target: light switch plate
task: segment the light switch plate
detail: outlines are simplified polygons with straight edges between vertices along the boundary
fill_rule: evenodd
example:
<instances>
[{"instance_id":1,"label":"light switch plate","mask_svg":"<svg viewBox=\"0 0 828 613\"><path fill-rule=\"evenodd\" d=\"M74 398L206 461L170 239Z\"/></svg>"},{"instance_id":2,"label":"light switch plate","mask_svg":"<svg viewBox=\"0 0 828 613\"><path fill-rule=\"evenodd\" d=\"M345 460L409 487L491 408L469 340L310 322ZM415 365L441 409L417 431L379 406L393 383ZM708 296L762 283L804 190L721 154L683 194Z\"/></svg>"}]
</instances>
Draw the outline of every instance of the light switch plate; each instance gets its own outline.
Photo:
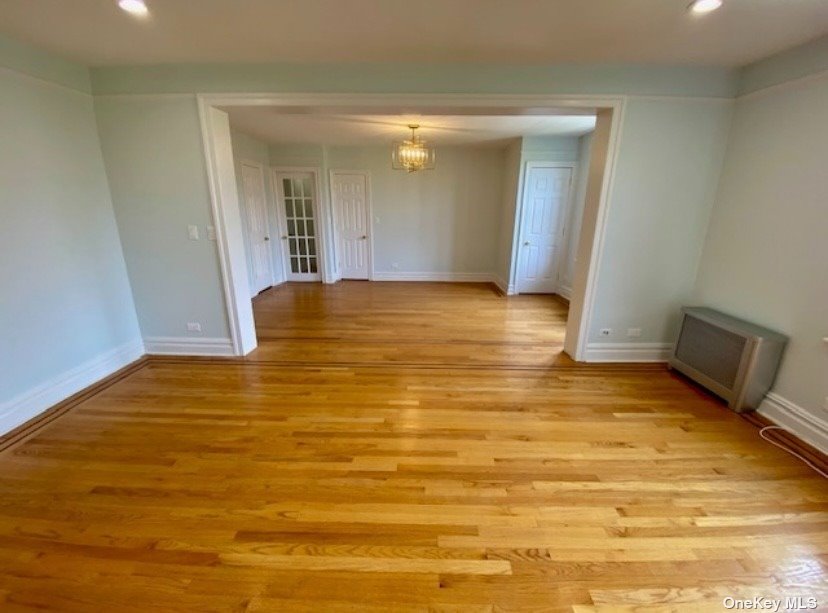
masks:
<instances>
[{"instance_id":1,"label":"light switch plate","mask_svg":"<svg viewBox=\"0 0 828 613\"><path fill-rule=\"evenodd\" d=\"M189 225L188 228L188 236L190 240L199 240L199 233L198 226L196 225Z\"/></svg>"}]
</instances>

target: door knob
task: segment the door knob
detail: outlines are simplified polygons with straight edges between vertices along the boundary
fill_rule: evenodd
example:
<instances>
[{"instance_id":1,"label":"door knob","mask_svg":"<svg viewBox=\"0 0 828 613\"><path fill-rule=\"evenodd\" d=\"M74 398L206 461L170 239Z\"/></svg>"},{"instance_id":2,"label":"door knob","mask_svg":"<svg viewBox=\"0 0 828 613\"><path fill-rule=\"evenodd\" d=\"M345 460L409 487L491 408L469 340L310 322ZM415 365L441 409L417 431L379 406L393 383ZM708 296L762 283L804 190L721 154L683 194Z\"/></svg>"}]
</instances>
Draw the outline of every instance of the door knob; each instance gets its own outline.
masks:
<instances>
[{"instance_id":1,"label":"door knob","mask_svg":"<svg viewBox=\"0 0 828 613\"><path fill-rule=\"evenodd\" d=\"M367 239L367 235L365 235L361 236L362 241L363 240L366 240Z\"/></svg>"},{"instance_id":2,"label":"door knob","mask_svg":"<svg viewBox=\"0 0 828 613\"><path fill-rule=\"evenodd\" d=\"M531 243L529 241L525 241L527 242L524 242L524 246L530 246Z\"/></svg>"},{"instance_id":3,"label":"door knob","mask_svg":"<svg viewBox=\"0 0 828 613\"><path fill-rule=\"evenodd\" d=\"M269 236L265 236L264 239L265 241L269 241L270 240Z\"/></svg>"}]
</instances>

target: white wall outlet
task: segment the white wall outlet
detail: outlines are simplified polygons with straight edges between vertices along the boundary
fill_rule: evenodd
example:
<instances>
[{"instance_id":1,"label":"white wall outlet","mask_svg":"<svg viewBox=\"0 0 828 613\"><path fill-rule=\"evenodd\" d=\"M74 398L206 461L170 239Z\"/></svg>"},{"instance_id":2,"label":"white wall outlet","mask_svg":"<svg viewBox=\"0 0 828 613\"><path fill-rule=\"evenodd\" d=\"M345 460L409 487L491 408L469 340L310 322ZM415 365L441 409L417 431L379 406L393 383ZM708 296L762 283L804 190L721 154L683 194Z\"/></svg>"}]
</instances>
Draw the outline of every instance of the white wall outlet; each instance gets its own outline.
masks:
<instances>
[{"instance_id":1,"label":"white wall outlet","mask_svg":"<svg viewBox=\"0 0 828 613\"><path fill-rule=\"evenodd\" d=\"M199 230L197 225L189 225L188 228L188 236L190 240L199 240Z\"/></svg>"},{"instance_id":2,"label":"white wall outlet","mask_svg":"<svg viewBox=\"0 0 828 613\"><path fill-rule=\"evenodd\" d=\"M198 322L188 322L187 325L187 331L192 332L202 332L202 328L200 323Z\"/></svg>"},{"instance_id":3,"label":"white wall outlet","mask_svg":"<svg viewBox=\"0 0 828 613\"><path fill-rule=\"evenodd\" d=\"M601 336L611 336L612 332L612 328L602 328L600 331Z\"/></svg>"},{"instance_id":4,"label":"white wall outlet","mask_svg":"<svg viewBox=\"0 0 828 613\"><path fill-rule=\"evenodd\" d=\"M635 338L640 337L642 333L642 329L640 328L628 328L627 331L627 336L630 338Z\"/></svg>"},{"instance_id":5,"label":"white wall outlet","mask_svg":"<svg viewBox=\"0 0 828 613\"><path fill-rule=\"evenodd\" d=\"M206 231L207 239L213 241L217 240L216 239L216 231L214 226L210 225L209 225L207 226L206 227Z\"/></svg>"}]
</instances>

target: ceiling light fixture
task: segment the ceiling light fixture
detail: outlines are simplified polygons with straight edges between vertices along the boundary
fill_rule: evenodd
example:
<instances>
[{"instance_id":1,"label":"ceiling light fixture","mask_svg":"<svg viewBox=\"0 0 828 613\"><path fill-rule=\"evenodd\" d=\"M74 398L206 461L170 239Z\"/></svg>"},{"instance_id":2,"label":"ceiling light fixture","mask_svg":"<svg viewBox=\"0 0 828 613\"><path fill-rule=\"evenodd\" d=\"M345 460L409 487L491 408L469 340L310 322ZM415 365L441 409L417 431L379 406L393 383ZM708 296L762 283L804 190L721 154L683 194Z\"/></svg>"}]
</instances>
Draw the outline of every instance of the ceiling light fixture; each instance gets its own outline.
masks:
<instances>
[{"instance_id":1,"label":"ceiling light fixture","mask_svg":"<svg viewBox=\"0 0 828 613\"><path fill-rule=\"evenodd\" d=\"M143 17L147 16L149 12L144 0L118 0L118 6L123 10L131 14L139 17Z\"/></svg>"},{"instance_id":2,"label":"ceiling light fixture","mask_svg":"<svg viewBox=\"0 0 828 613\"><path fill-rule=\"evenodd\" d=\"M416 131L420 126L416 124L412 124L408 126L412 132L410 139L395 143L392 152L392 169L405 170L410 173L425 170L433 169L435 166L435 151L433 147L429 147L417 136Z\"/></svg>"},{"instance_id":3,"label":"ceiling light fixture","mask_svg":"<svg viewBox=\"0 0 828 613\"><path fill-rule=\"evenodd\" d=\"M724 0L694 0L688 7L688 9L691 13L699 15L706 14L714 11L722 6Z\"/></svg>"}]
</instances>

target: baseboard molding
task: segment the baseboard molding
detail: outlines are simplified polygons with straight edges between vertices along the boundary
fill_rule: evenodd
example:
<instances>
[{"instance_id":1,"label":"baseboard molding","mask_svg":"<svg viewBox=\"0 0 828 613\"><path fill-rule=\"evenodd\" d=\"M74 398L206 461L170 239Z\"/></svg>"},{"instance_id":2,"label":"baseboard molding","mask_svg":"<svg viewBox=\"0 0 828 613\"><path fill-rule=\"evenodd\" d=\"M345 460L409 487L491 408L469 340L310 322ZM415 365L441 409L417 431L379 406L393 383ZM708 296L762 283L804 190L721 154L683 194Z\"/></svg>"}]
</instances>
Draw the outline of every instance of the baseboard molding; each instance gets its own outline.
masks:
<instances>
[{"instance_id":1,"label":"baseboard molding","mask_svg":"<svg viewBox=\"0 0 828 613\"><path fill-rule=\"evenodd\" d=\"M509 289L508 282L498 275L492 274L490 280L504 295L509 295Z\"/></svg>"},{"instance_id":2,"label":"baseboard molding","mask_svg":"<svg viewBox=\"0 0 828 613\"><path fill-rule=\"evenodd\" d=\"M757 411L761 415L775 424L783 427L791 431L799 438L824 453L828 453L828 422L802 407L775 393L771 392L764 399Z\"/></svg>"},{"instance_id":3,"label":"baseboard molding","mask_svg":"<svg viewBox=\"0 0 828 613\"><path fill-rule=\"evenodd\" d=\"M0 405L0 435L7 433L82 390L109 376L140 358L144 355L144 344L140 341L132 341L100 355L58 375Z\"/></svg>"},{"instance_id":4,"label":"baseboard molding","mask_svg":"<svg viewBox=\"0 0 828 613\"><path fill-rule=\"evenodd\" d=\"M564 298L568 301L572 300L571 299L571 288L561 285L557 287L556 293L560 296Z\"/></svg>"},{"instance_id":5,"label":"baseboard molding","mask_svg":"<svg viewBox=\"0 0 828 613\"><path fill-rule=\"evenodd\" d=\"M373 281L409 281L432 282L471 282L486 283L493 282L497 283L495 276L490 273L436 272L373 272Z\"/></svg>"},{"instance_id":6,"label":"baseboard molding","mask_svg":"<svg viewBox=\"0 0 828 613\"><path fill-rule=\"evenodd\" d=\"M235 353L231 338L211 338L165 337L150 337L143 339L147 354L152 355L212 356L234 356Z\"/></svg>"},{"instance_id":7,"label":"baseboard molding","mask_svg":"<svg viewBox=\"0 0 828 613\"><path fill-rule=\"evenodd\" d=\"M584 358L585 362L630 362L634 363L647 362L667 362L672 351L672 344L668 343L588 343Z\"/></svg>"}]
</instances>

